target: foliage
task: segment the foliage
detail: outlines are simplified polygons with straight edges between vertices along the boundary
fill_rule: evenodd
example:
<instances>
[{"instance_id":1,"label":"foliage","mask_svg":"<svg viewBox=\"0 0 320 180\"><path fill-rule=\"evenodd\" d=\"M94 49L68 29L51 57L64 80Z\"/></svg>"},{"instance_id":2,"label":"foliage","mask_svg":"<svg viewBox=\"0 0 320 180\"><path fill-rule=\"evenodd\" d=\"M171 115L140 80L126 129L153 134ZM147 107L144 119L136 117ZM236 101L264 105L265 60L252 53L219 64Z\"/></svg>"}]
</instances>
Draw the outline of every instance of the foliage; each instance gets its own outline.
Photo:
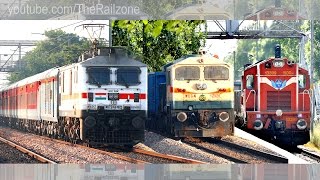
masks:
<instances>
[{"instance_id":1,"label":"foliage","mask_svg":"<svg viewBox=\"0 0 320 180\"><path fill-rule=\"evenodd\" d=\"M53 30L51 31L46 31L44 35L49 39L47 39L38 43L36 48L31 51L27 52L27 53L23 58L24 63L25 61L25 66L21 69L19 69L19 73L10 73L9 81L12 83L20 80L32 75L42 72L46 70L54 67L58 67L75 62L76 62L79 55L85 50L89 48L89 44L86 39L82 39L78 36L74 34L70 33L66 33L61 30Z\"/></svg>"},{"instance_id":2,"label":"foliage","mask_svg":"<svg viewBox=\"0 0 320 180\"><path fill-rule=\"evenodd\" d=\"M295 61L299 61L299 45L300 39L294 38L267 38L263 39L239 40L237 44L237 48L235 54L234 52L235 57L233 57L233 54L228 56L225 60L233 64L233 61L235 61L235 78L240 80L243 70L243 66L246 64L250 64L266 59L270 57L274 57L274 48L277 44L281 45L282 57L285 57ZM270 29L275 30L273 29L278 29L282 30L286 29L289 24L291 28L300 31L302 22L298 21L293 22L287 21L282 24L276 22L271 25Z\"/></svg>"},{"instance_id":3,"label":"foliage","mask_svg":"<svg viewBox=\"0 0 320 180\"><path fill-rule=\"evenodd\" d=\"M313 126L311 127L310 138L310 142L314 143L312 144L315 145L319 150L320 148L320 126L319 122L314 122Z\"/></svg>"},{"instance_id":4,"label":"foliage","mask_svg":"<svg viewBox=\"0 0 320 180\"><path fill-rule=\"evenodd\" d=\"M199 26L205 22L203 21L161 20L143 20L137 21L119 20L112 23L113 32L112 37L112 44L116 46L128 46L130 50L134 52L136 55L141 57L144 63L148 64L151 71L155 71L160 70L161 67L167 63L179 58L186 54L197 52L200 46L204 44L205 37L203 33L198 31Z\"/></svg>"},{"instance_id":5,"label":"foliage","mask_svg":"<svg viewBox=\"0 0 320 180\"><path fill-rule=\"evenodd\" d=\"M320 47L320 21L318 20L316 21L314 21L314 57L313 56L314 62L314 77L317 81L318 80L320 79L320 53L318 50ZM311 49L311 43L309 40L308 43L306 45L306 56L307 60L309 63L310 65ZM307 32L309 31L310 33L310 21L306 21L302 28Z\"/></svg>"}]
</instances>

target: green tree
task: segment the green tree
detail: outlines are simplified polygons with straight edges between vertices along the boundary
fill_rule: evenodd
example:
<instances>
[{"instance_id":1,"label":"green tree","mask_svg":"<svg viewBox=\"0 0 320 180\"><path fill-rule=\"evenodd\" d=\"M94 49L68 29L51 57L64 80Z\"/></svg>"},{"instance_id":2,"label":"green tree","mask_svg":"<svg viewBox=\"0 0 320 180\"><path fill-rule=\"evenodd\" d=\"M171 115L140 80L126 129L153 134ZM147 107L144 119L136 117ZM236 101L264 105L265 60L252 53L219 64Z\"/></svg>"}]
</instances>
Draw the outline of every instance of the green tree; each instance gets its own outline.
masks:
<instances>
[{"instance_id":1,"label":"green tree","mask_svg":"<svg viewBox=\"0 0 320 180\"><path fill-rule=\"evenodd\" d=\"M54 67L58 67L78 61L77 60L79 55L85 50L89 49L89 43L87 39L83 39L76 35L71 33L66 33L61 30L54 30L50 31L47 31L43 34L48 38L42 41L37 44L36 48L29 52L23 57L23 61L25 64L23 68L18 71L20 73L10 73L9 80L12 83L18 81L27 77L44 71Z\"/></svg>"},{"instance_id":2,"label":"green tree","mask_svg":"<svg viewBox=\"0 0 320 180\"><path fill-rule=\"evenodd\" d=\"M121 20L117 21L113 21L112 25L113 31L112 38L113 36L113 45L120 46L126 46L138 56L142 58L144 63L148 64L151 71L155 71L160 70L161 67L167 63L179 58L184 55L197 52L198 50L204 43L205 38L204 33L200 32L199 26L205 22L203 21L163 20L144 20L136 21Z\"/></svg>"},{"instance_id":3,"label":"green tree","mask_svg":"<svg viewBox=\"0 0 320 180\"><path fill-rule=\"evenodd\" d=\"M317 21L314 21L314 58L314 77L316 81L319 81L320 79L320 53L318 50L320 47L320 22L319 20L315 20ZM311 58L311 43L309 40L308 43L306 45L306 57L309 64L311 63L310 56ZM308 32L309 31L310 33L310 21L305 21L305 25L304 23L303 26L304 31Z\"/></svg>"},{"instance_id":4,"label":"green tree","mask_svg":"<svg viewBox=\"0 0 320 180\"><path fill-rule=\"evenodd\" d=\"M231 63L235 62L235 78L239 80L243 71L243 67L245 64L249 64L257 62L266 59L270 57L274 57L274 48L277 44L281 44L282 56L295 61L299 61L299 46L300 38L290 38L288 33L287 38L269 38L259 39L239 40L237 44L237 49L235 53L234 52L235 57L231 54L227 56L225 60ZM303 23L303 21L286 21L282 22L276 21L267 29L274 30L280 30L279 33L283 30L287 30L289 25L291 32L292 30L301 32L302 30L301 26Z\"/></svg>"}]
</instances>

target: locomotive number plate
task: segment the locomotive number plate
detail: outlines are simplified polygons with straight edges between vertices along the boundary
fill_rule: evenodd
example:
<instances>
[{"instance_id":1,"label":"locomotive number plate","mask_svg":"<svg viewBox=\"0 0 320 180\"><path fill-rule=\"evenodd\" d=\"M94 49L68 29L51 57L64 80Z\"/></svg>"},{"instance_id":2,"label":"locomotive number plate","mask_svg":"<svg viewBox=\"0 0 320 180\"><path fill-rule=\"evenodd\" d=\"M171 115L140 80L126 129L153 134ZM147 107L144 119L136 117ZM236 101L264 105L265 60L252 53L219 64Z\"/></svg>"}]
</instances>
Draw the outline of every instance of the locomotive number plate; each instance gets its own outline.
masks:
<instances>
[{"instance_id":1,"label":"locomotive number plate","mask_svg":"<svg viewBox=\"0 0 320 180\"><path fill-rule=\"evenodd\" d=\"M268 75L277 75L277 72L275 71L265 71L265 74Z\"/></svg>"},{"instance_id":2,"label":"locomotive number plate","mask_svg":"<svg viewBox=\"0 0 320 180\"><path fill-rule=\"evenodd\" d=\"M196 98L196 95L194 94L185 94L185 98Z\"/></svg>"},{"instance_id":3,"label":"locomotive number plate","mask_svg":"<svg viewBox=\"0 0 320 180\"><path fill-rule=\"evenodd\" d=\"M290 71L283 71L283 75L294 75L294 72Z\"/></svg>"},{"instance_id":4,"label":"locomotive number plate","mask_svg":"<svg viewBox=\"0 0 320 180\"><path fill-rule=\"evenodd\" d=\"M87 108L91 110L97 110L97 105L95 104L88 104Z\"/></svg>"}]
</instances>

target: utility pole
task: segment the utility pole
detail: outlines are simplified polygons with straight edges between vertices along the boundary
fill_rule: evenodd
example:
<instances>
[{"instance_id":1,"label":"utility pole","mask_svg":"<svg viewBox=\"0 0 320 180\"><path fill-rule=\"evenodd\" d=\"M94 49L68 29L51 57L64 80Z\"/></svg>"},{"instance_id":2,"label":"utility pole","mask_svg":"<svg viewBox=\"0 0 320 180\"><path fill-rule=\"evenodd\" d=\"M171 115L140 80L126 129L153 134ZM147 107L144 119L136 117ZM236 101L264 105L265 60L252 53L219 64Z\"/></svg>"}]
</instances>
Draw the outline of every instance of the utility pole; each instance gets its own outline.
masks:
<instances>
[{"instance_id":1,"label":"utility pole","mask_svg":"<svg viewBox=\"0 0 320 180\"><path fill-rule=\"evenodd\" d=\"M112 20L109 20L109 47L113 46L112 45Z\"/></svg>"},{"instance_id":2,"label":"utility pole","mask_svg":"<svg viewBox=\"0 0 320 180\"><path fill-rule=\"evenodd\" d=\"M234 73L234 79L235 81L236 77L238 70L237 71L235 62L236 56L236 52L234 49L233 54L233 59Z\"/></svg>"},{"instance_id":3,"label":"utility pole","mask_svg":"<svg viewBox=\"0 0 320 180\"><path fill-rule=\"evenodd\" d=\"M312 0L311 5L312 9L311 10L311 42L311 55L310 59L311 63L310 68L310 88L312 92L311 101L311 105L312 109L311 114L312 122L314 119L314 87L314 72L313 74L314 66L314 0Z\"/></svg>"}]
</instances>

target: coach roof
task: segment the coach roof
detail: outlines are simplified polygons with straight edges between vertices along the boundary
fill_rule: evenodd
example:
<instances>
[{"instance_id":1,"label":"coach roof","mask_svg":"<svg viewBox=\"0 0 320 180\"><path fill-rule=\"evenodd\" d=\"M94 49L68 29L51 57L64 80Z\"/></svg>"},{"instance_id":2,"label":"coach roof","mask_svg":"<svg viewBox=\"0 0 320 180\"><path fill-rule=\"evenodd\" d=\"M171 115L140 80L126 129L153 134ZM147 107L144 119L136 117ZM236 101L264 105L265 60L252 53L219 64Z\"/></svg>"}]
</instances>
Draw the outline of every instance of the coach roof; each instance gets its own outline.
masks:
<instances>
[{"instance_id":1,"label":"coach roof","mask_svg":"<svg viewBox=\"0 0 320 180\"><path fill-rule=\"evenodd\" d=\"M99 49L99 55L81 62L79 63L85 66L130 66L147 67L147 65L136 59L128 54L128 52L125 48L121 47L106 47Z\"/></svg>"}]
</instances>

